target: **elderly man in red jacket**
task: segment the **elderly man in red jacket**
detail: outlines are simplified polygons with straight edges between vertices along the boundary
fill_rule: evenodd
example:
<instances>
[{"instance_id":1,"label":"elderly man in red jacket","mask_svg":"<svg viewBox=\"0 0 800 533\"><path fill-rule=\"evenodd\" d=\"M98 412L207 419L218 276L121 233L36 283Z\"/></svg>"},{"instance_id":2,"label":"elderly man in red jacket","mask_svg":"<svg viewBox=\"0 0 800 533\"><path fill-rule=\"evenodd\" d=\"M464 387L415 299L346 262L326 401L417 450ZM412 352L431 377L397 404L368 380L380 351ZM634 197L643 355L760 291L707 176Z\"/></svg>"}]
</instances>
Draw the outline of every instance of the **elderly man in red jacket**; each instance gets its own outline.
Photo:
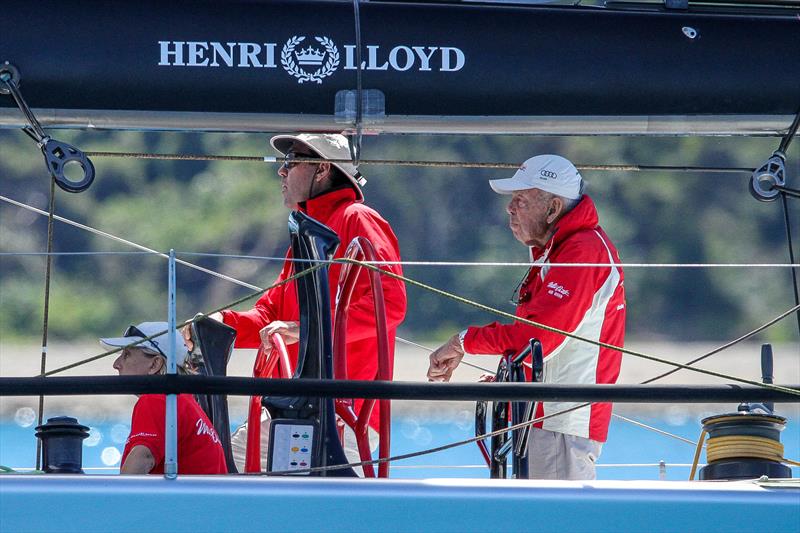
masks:
<instances>
[{"instance_id":1,"label":"elderly man in red jacket","mask_svg":"<svg viewBox=\"0 0 800 533\"><path fill-rule=\"evenodd\" d=\"M296 159L350 159L347 137L341 135L300 133L296 135L278 135L271 139L272 146L285 157L279 172L284 205L291 210L300 210L334 230L342 242L334 258L342 257L349 243L356 237L364 237L374 245L378 261L400 262L398 240L389 224L377 211L365 205L361 188L367 181L353 164L341 162L301 162ZM269 337L274 333L280 334L287 344L291 362L296 365L299 334L299 310L296 287L293 281L268 290L248 312L227 311L211 315L237 330L236 348L256 348L263 343L270 345ZM352 294L347 325L347 364L348 380L373 380L377 372L377 345L373 298L366 269L361 270ZM405 285L394 277L382 276L391 358L393 364L395 332L406 313ZM330 302L334 306L341 265L335 264L329 268ZM276 284L294 274L290 249ZM380 407L376 403L370 422L372 442L376 442ZM400 264L380 266L383 270L402 275ZM234 457L239 456L235 444L243 439L240 431L234 438ZM354 409L359 410L362 400L356 400Z\"/></svg>"},{"instance_id":2,"label":"elderly man in red jacket","mask_svg":"<svg viewBox=\"0 0 800 533\"><path fill-rule=\"evenodd\" d=\"M571 162L557 155L540 155L527 160L511 178L489 181L495 192L512 196L507 208L510 228L516 239L530 248L532 265L515 294L516 316L585 338L619 347L623 346L626 311L622 270L616 249L598 223L598 215L592 199L583 194L584 183L580 174ZM519 322L504 325L496 322L482 327L468 327L430 355L429 380L447 382L465 354L501 354L509 350L520 352L533 337L542 342L544 361L543 381L551 383L572 384L616 383L620 370L621 352ZM538 422L532 430L529 445L530 478L542 479L595 479L595 462L606 439L612 406L609 402L595 404ZM537 418L579 405L567 402L539 402L535 414ZM560 263L583 263L604 265L565 267L551 266Z\"/></svg>"}]
</instances>

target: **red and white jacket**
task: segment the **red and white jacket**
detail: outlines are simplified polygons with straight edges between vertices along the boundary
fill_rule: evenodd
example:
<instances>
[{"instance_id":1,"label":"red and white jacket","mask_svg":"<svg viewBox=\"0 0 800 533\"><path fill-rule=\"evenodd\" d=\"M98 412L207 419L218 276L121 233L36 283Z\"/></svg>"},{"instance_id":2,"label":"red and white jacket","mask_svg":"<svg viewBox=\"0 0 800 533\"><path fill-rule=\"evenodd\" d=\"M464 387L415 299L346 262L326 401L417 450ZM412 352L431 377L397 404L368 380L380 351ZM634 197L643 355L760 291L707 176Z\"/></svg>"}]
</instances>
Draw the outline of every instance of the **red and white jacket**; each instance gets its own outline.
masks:
<instances>
[{"instance_id":1,"label":"red and white jacket","mask_svg":"<svg viewBox=\"0 0 800 533\"><path fill-rule=\"evenodd\" d=\"M358 236L367 238L375 248L378 261L400 262L399 246L395 235L388 222L375 211L357 200L355 189L347 187L328 192L307 201L301 208L310 216L331 228L338 236L341 243L333 258L341 258L351 241ZM362 269L354 287L348 312L347 331L347 378L353 380L373 380L377 374L377 346L373 299L367 269ZM243 312L223 311L223 321L237 331L235 346L239 348L258 348L261 343L259 331L274 320L291 321L299 320L296 284L292 281L265 292L251 310ZM406 295L404 282L388 276L382 277L389 341L391 368L394 360L394 341L397 328L406 315ZM329 290L333 317L341 264L334 264L329 267ZM285 280L293 274L292 254L289 248L286 261L275 283ZM293 368L297 363L297 343L286 346ZM379 406L376 402L370 421L372 427L378 431ZM379 267L402 276L402 267L397 264ZM362 399L355 401L356 414L360 408Z\"/></svg>"},{"instance_id":2,"label":"red and white jacket","mask_svg":"<svg viewBox=\"0 0 800 533\"><path fill-rule=\"evenodd\" d=\"M533 265L520 289L516 316L596 341L622 347L624 339L626 307L623 282L624 278L618 254L613 244L599 225L597 211L590 197L584 196L577 206L558 222L556 231L544 249L531 248ZM622 354L617 350L609 349L522 323L502 324L497 322L481 327L469 327L464 339L465 352L475 354L502 354L509 350L520 352L533 337L541 340L544 356L543 382L563 384L614 384L618 378ZM588 438L602 443L606 440L612 408L612 403L595 403L590 406L539 422L536 426L548 430ZM579 405L571 402L540 402L537 406L537 417ZM615 265L599 267L551 267L550 263L598 263Z\"/></svg>"}]
</instances>

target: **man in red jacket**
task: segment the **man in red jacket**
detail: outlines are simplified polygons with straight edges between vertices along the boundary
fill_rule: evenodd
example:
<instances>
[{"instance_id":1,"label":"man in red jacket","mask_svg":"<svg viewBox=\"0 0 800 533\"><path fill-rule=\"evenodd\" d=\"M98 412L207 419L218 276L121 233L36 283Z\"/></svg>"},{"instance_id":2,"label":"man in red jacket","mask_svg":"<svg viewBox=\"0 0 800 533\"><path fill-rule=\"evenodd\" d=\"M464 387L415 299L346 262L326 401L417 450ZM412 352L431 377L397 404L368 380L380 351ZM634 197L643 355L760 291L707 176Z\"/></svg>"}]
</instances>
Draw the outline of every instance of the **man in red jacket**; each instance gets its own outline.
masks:
<instances>
[{"instance_id":1,"label":"man in red jacket","mask_svg":"<svg viewBox=\"0 0 800 533\"><path fill-rule=\"evenodd\" d=\"M529 247L533 264L515 294L516 316L585 338L619 347L623 346L626 311L622 271L616 249L598 223L598 215L591 198L583 194L584 181L572 163L557 155L540 155L527 160L511 178L489 181L495 193L512 195L507 208L510 228L516 239ZM496 322L482 327L470 327L455 336L431 354L428 379L447 382L465 354L502 354L509 350L519 352L534 338L541 340L544 357L543 382L566 384L614 384L618 378L621 361L621 352L519 322L501 324ZM542 479L595 479L594 464L606 439L612 406L609 402L595 404L538 422L532 430L529 445L530 478ZM581 404L566 402L539 402L535 417L552 414ZM585 263L605 266L557 267L558 263Z\"/></svg>"},{"instance_id":2,"label":"man in red jacket","mask_svg":"<svg viewBox=\"0 0 800 533\"><path fill-rule=\"evenodd\" d=\"M334 230L341 242L334 258L341 258L354 237L364 237L374 245L378 261L400 262L398 240L389 224L378 212L365 205L361 186L367 182L354 165L342 162L300 162L295 159L317 158L338 160L351 158L347 138L341 135L300 133L296 135L278 135L271 139L272 146L285 157L279 172L284 205L291 210L300 210ZM261 344L270 345L269 337L274 333L281 334L286 343L292 364L296 365L299 330L299 311L296 286L294 280L267 291L250 311L238 312L229 310L209 315L237 329L236 348L258 348ZM374 380L377 372L377 346L373 299L367 270L362 268L352 294L347 325L347 378L354 380ZM393 277L382 276L391 360L393 366L395 333L406 312L405 284ZM333 312L341 265L335 264L329 268L330 299ZM276 284L294 274L290 249ZM370 422L374 443L379 419L379 408L376 403ZM400 264L380 266L383 270L402 275ZM234 437L234 455L237 456L237 443L244 439L240 431ZM363 400L356 400L355 409L357 413Z\"/></svg>"},{"instance_id":3,"label":"man in red jacket","mask_svg":"<svg viewBox=\"0 0 800 533\"><path fill-rule=\"evenodd\" d=\"M227 474L227 468L221 442L212 424L191 394L179 394L177 403L178 474ZM142 394L134 406L131 423L131 430L122 455L120 474L163 474L165 461L165 434L166 396L162 394ZM166 355L169 339L167 322L145 322L138 325L127 328L122 337L99 339L104 345L112 347L125 347L113 365L120 375L151 375L164 374L166 370ZM180 335L176 335L175 351L180 370L189 354ZM138 341L143 341L135 346L126 347Z\"/></svg>"}]
</instances>

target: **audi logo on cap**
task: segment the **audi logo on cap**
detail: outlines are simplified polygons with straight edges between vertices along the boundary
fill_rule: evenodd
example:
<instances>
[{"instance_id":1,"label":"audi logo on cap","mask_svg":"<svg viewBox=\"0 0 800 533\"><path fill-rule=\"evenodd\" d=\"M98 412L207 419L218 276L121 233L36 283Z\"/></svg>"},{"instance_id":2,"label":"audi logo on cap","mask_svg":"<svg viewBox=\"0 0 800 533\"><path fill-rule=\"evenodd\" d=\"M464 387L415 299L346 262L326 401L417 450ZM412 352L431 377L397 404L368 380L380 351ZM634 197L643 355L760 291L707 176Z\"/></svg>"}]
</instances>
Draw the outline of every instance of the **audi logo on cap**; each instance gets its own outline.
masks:
<instances>
[{"instance_id":1,"label":"audi logo on cap","mask_svg":"<svg viewBox=\"0 0 800 533\"><path fill-rule=\"evenodd\" d=\"M555 178L558 176L555 172L547 170L540 170L540 175L545 178Z\"/></svg>"}]
</instances>

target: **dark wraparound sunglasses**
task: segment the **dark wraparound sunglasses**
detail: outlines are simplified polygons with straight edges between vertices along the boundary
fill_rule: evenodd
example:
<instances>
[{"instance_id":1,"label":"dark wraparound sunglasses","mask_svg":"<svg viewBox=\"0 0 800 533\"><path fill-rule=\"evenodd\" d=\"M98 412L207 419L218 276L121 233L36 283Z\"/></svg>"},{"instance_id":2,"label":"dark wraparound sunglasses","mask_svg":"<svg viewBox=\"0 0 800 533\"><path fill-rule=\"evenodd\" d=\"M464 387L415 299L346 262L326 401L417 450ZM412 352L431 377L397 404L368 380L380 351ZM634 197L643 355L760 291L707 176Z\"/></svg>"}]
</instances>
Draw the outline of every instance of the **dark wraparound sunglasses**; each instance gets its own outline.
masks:
<instances>
[{"instance_id":1,"label":"dark wraparound sunglasses","mask_svg":"<svg viewBox=\"0 0 800 533\"><path fill-rule=\"evenodd\" d=\"M296 161L296 159L319 159L320 157L316 154L310 154L291 152L289 152L284 155L282 168L285 168L287 171L304 161Z\"/></svg>"},{"instance_id":2,"label":"dark wraparound sunglasses","mask_svg":"<svg viewBox=\"0 0 800 533\"><path fill-rule=\"evenodd\" d=\"M145 334L135 326L131 325L125 330L123 337L139 337L148 340L144 341L151 344L158 352L161 355L166 359L167 355L162 351L157 341L153 339L148 338L148 335ZM144 344L143 348L149 348L145 343L142 343L138 346L142 346Z\"/></svg>"}]
</instances>

